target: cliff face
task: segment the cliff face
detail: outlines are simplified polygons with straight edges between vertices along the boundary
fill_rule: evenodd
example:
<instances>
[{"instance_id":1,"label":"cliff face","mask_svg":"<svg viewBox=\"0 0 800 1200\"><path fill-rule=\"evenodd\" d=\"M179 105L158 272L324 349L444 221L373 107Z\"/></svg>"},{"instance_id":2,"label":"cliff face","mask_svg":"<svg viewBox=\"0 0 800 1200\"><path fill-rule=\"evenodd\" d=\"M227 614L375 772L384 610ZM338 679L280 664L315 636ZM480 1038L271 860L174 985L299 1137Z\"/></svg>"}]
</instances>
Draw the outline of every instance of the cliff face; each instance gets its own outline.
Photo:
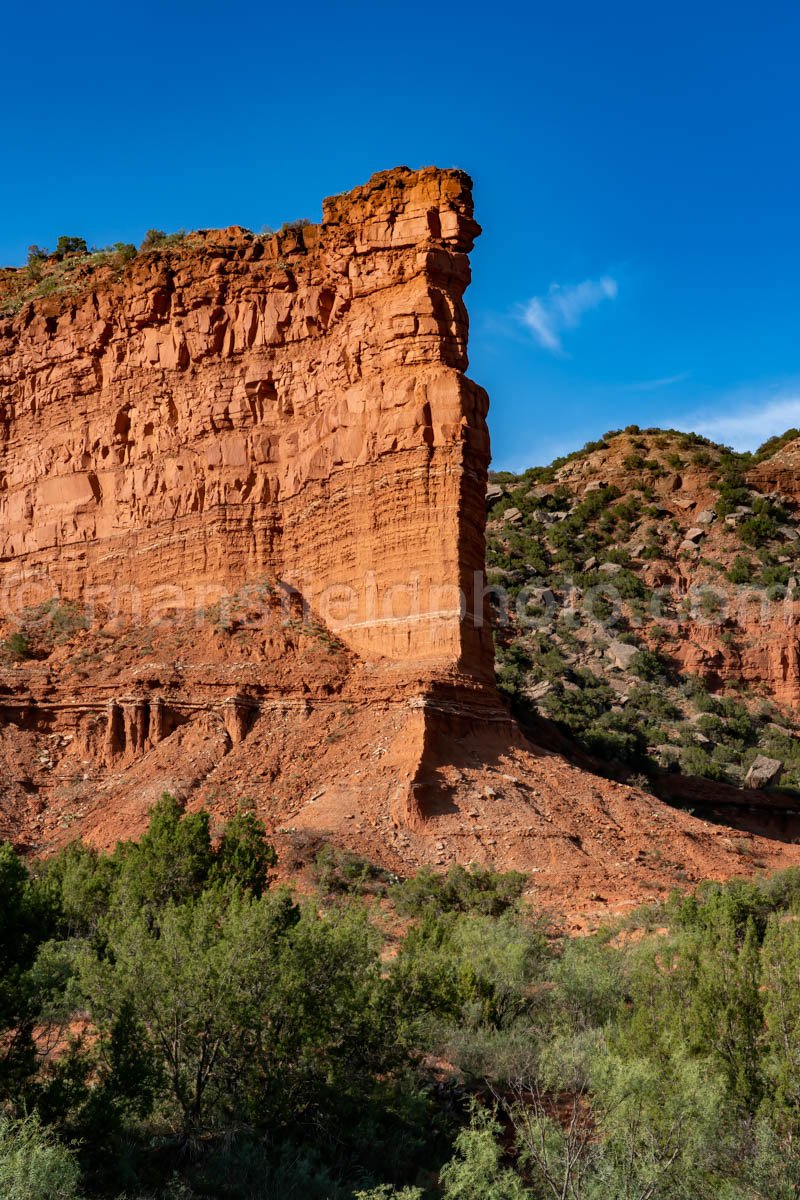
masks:
<instances>
[{"instance_id":1,"label":"cliff face","mask_svg":"<svg viewBox=\"0 0 800 1200\"><path fill-rule=\"evenodd\" d=\"M128 264L94 255L47 267L41 281L20 270L0 272L0 531L0 835L41 854L78 835L102 847L143 831L151 804L166 789L224 822L245 798L264 821L290 872L327 839L401 872L426 864L481 861L528 871L538 898L562 904L628 903L691 879L737 872L740 853L729 837L622 784L599 778L524 740L495 692L491 635L483 598L486 473L489 455L485 393L466 377L468 253L476 233L468 177L456 171L398 169L323 205L323 222L259 237L240 229L198 233L139 254ZM748 838L764 866L795 860L796 849Z\"/></svg>"},{"instance_id":2,"label":"cliff face","mask_svg":"<svg viewBox=\"0 0 800 1200\"><path fill-rule=\"evenodd\" d=\"M259 239L239 229L193 235L175 247L138 256L118 281L99 273L82 296L37 300L0 324L0 581L12 606L57 594L145 617L167 609L200 610L255 579L280 580L295 587L312 610L361 656L411 666L459 667L476 677L491 677L491 640L486 624L472 620L475 574L483 570L484 490L489 455L485 392L466 378L467 317L462 298L470 277L468 255L476 235L469 178L458 171L399 170L376 175L366 186L324 202L322 223Z\"/></svg>"}]
</instances>

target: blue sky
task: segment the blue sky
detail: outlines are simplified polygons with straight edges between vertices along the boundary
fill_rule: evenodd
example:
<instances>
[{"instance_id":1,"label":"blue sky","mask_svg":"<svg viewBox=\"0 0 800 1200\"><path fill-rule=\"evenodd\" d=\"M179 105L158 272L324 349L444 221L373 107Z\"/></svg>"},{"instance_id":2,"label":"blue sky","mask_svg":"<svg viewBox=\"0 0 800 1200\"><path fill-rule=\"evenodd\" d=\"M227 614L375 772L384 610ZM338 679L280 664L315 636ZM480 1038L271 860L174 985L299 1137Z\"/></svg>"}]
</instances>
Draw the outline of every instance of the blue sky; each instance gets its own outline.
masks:
<instances>
[{"instance_id":1,"label":"blue sky","mask_svg":"<svg viewBox=\"0 0 800 1200\"><path fill-rule=\"evenodd\" d=\"M626 2L499 3L310 3L300 6L175 0L126 6L45 3L11 6L5 14L0 263L21 263L29 243L52 244L64 232L95 242L138 241L149 226L173 229L241 223L255 229L300 216L319 219L321 197L355 186L375 171L399 164L460 166L474 175L477 216L485 230L473 255L471 374L489 390L495 467L514 469L542 462L608 429L633 422L692 428L745 448L800 421L800 240L797 236L800 6L796 3Z\"/></svg>"}]
</instances>

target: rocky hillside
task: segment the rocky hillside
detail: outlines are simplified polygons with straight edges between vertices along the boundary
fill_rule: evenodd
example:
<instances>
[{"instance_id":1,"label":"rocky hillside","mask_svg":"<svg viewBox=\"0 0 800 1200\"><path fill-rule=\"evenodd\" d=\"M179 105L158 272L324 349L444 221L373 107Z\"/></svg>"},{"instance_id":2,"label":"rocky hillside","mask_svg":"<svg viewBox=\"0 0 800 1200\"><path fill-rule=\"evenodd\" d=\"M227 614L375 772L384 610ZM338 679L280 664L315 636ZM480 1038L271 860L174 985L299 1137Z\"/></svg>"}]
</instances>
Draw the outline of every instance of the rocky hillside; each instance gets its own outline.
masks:
<instances>
[{"instance_id":1,"label":"rocky hillside","mask_svg":"<svg viewBox=\"0 0 800 1200\"><path fill-rule=\"evenodd\" d=\"M800 662L796 624L800 610L800 515L797 466L800 432L794 429L764 445L756 454L739 454L696 435L634 427L616 431L545 468L533 468L520 475L493 473L488 491L487 567L494 594L498 681L517 714L532 729L543 718L555 723L575 749L589 755L604 769L682 795L686 778L782 791L800 797Z\"/></svg>"}]
</instances>

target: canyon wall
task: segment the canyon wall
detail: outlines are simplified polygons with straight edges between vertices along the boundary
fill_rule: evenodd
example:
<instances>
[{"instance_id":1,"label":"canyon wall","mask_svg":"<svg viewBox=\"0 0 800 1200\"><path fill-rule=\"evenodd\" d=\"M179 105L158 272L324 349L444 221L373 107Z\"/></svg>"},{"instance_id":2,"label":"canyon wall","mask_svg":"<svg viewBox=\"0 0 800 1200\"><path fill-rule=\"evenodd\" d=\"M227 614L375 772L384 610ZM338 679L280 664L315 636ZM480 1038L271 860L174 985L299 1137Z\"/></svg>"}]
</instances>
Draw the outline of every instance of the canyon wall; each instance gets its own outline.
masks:
<instances>
[{"instance_id":1,"label":"canyon wall","mask_svg":"<svg viewBox=\"0 0 800 1200\"><path fill-rule=\"evenodd\" d=\"M479 229L473 218L470 179L459 171L397 169L374 176L365 186L325 201L321 225L300 224L268 237L237 229L201 233L139 255L119 274L100 267L76 294L39 298L0 320L0 591L6 617L54 594L147 618L170 608L202 610L254 580L289 585L361 658L406 668L459 669L478 679L492 678L492 648L482 595L484 498L489 452L485 392L467 378L467 318L462 296L470 278L468 255Z\"/></svg>"},{"instance_id":2,"label":"canyon wall","mask_svg":"<svg viewBox=\"0 0 800 1200\"><path fill-rule=\"evenodd\" d=\"M600 778L525 740L497 696L483 585L486 476L489 455L485 393L467 378L465 291L475 225L469 179L459 171L397 169L323 205L323 222L259 236L237 228L164 241L136 255L88 255L0 273L0 837L42 855L77 837L106 848L143 832L153 803L165 790L210 814L215 832L244 804L264 821L286 875L300 871L329 842L400 873L473 861L527 871L537 904L594 905L662 895L677 882L740 871L741 859L729 836L626 785ZM763 866L796 861L800 848L757 843Z\"/></svg>"}]
</instances>

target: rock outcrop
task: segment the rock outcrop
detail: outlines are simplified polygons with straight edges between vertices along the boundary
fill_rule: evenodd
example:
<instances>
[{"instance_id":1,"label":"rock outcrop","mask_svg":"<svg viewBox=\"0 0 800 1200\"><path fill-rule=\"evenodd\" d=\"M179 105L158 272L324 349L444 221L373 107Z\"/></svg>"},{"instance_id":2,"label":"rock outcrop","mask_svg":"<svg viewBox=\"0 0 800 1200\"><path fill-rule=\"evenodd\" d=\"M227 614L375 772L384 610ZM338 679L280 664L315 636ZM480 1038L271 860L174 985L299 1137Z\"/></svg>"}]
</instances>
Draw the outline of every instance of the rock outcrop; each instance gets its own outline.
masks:
<instances>
[{"instance_id":1,"label":"rock outcrop","mask_svg":"<svg viewBox=\"0 0 800 1200\"><path fill-rule=\"evenodd\" d=\"M42 852L78 834L101 846L141 832L154 799L166 788L224 821L246 796L265 821L286 865L327 838L401 871L427 863L485 861L529 871L540 899L582 906L598 896L622 905L689 879L736 872L740 854L728 835L633 788L597 777L526 741L497 696L483 571L488 444L485 392L466 377L468 254L478 233L467 175L431 169L386 171L348 194L325 201L322 222L257 237L237 227L161 243L126 264L90 256L32 282L22 271L0 272L0 524L0 836ZM765 865L792 860L795 848L749 839Z\"/></svg>"},{"instance_id":2,"label":"rock outcrop","mask_svg":"<svg viewBox=\"0 0 800 1200\"><path fill-rule=\"evenodd\" d=\"M323 221L259 239L239 229L193 235L175 248L139 255L118 281L99 274L84 295L31 302L0 326L0 584L12 606L50 594L140 613L146 621L155 608L202 609L254 578L279 579L294 587L318 615L364 658L463 667L472 675L491 676L491 642L487 625L472 620L476 574L483 570L484 495L489 454L485 392L466 378L467 317L462 297L470 278L468 256L476 234L469 178L458 171L400 170L377 175L364 187L324 202Z\"/></svg>"}]
</instances>

